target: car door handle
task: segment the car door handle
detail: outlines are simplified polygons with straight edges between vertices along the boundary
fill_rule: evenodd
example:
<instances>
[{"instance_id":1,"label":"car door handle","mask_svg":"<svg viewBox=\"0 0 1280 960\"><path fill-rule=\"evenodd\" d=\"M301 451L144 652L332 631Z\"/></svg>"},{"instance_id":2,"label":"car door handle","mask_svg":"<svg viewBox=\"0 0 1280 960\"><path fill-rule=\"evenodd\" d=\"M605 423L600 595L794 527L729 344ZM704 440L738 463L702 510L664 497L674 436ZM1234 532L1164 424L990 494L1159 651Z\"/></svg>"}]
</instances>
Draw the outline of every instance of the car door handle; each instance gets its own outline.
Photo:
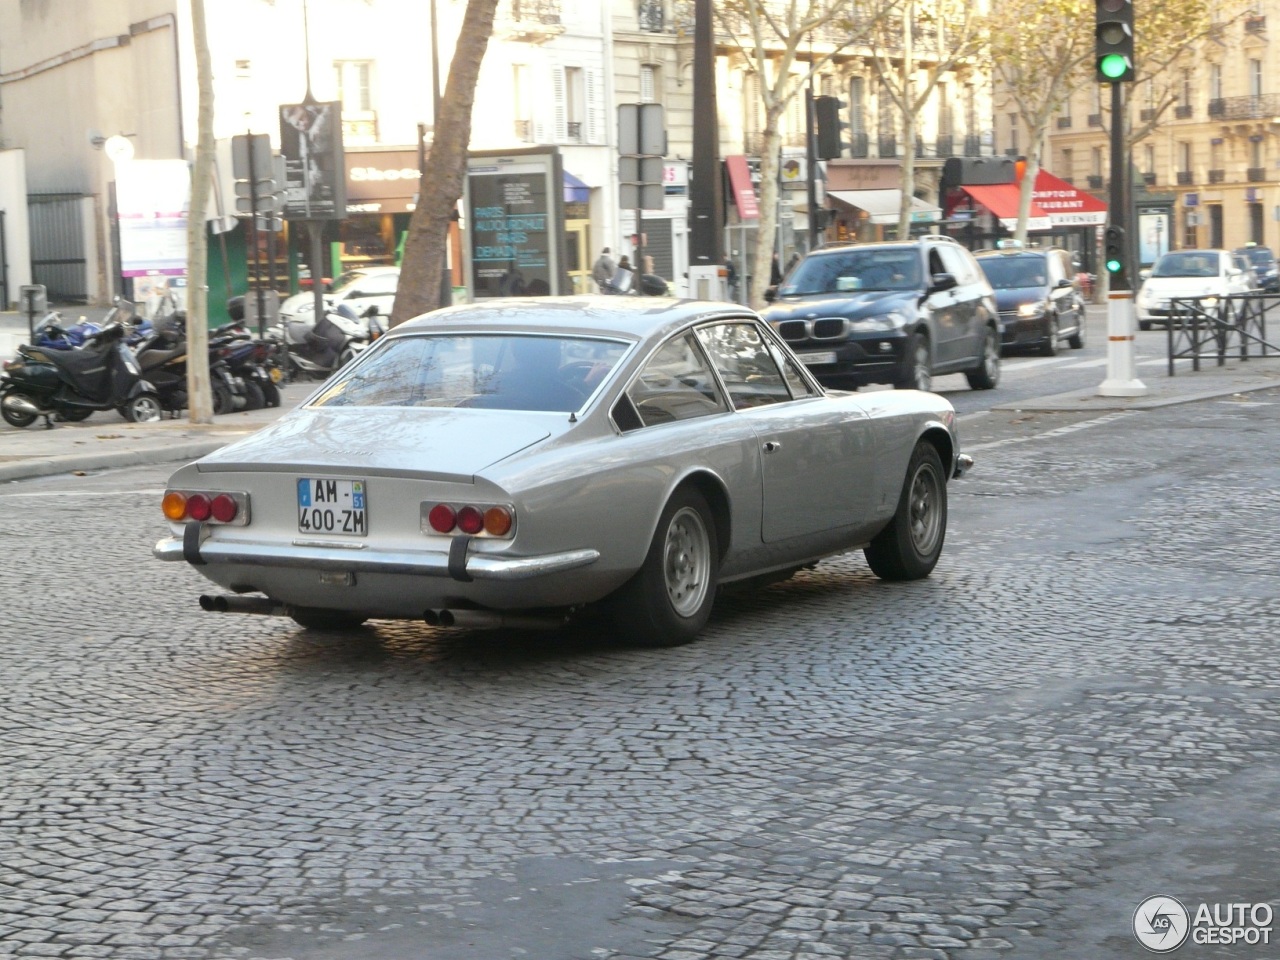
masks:
<instances>
[{"instance_id":1,"label":"car door handle","mask_svg":"<svg viewBox=\"0 0 1280 960\"><path fill-rule=\"evenodd\" d=\"M772 453L781 449L781 442L771 440L763 442L763 449L765 453Z\"/></svg>"}]
</instances>

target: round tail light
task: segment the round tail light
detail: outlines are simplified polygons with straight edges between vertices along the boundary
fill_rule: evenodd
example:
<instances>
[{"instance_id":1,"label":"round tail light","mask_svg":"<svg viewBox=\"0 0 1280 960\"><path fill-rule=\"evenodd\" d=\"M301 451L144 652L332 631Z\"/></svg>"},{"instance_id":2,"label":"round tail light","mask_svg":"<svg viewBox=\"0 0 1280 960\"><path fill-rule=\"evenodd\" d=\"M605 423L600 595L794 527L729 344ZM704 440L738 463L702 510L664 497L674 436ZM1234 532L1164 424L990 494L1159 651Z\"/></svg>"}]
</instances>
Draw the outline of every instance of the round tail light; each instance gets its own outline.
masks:
<instances>
[{"instance_id":1,"label":"round tail light","mask_svg":"<svg viewBox=\"0 0 1280 960\"><path fill-rule=\"evenodd\" d=\"M484 516L478 508L471 506L465 506L457 512L457 526L464 533L474 535L480 533L484 528Z\"/></svg>"},{"instance_id":2,"label":"round tail light","mask_svg":"<svg viewBox=\"0 0 1280 960\"><path fill-rule=\"evenodd\" d=\"M238 505L233 497L227 494L220 494L213 499L211 506L211 512L214 519L222 523L228 523L234 520L238 511Z\"/></svg>"},{"instance_id":3,"label":"round tail light","mask_svg":"<svg viewBox=\"0 0 1280 960\"><path fill-rule=\"evenodd\" d=\"M166 518L172 521L180 521L185 517L187 509L187 499L181 492L171 491L165 494L162 503L162 510Z\"/></svg>"},{"instance_id":4,"label":"round tail light","mask_svg":"<svg viewBox=\"0 0 1280 960\"><path fill-rule=\"evenodd\" d=\"M204 494L195 493L187 499L187 514L192 520L205 521L211 517L212 505L210 499Z\"/></svg>"},{"instance_id":5,"label":"round tail light","mask_svg":"<svg viewBox=\"0 0 1280 960\"><path fill-rule=\"evenodd\" d=\"M487 533L494 536L503 536L510 531L512 524L512 519L508 510L501 506L494 506L484 512L484 528Z\"/></svg>"},{"instance_id":6,"label":"round tail light","mask_svg":"<svg viewBox=\"0 0 1280 960\"><path fill-rule=\"evenodd\" d=\"M428 521L432 529L438 533L449 533L456 527L456 518L454 510L446 504L438 504L429 511Z\"/></svg>"}]
</instances>

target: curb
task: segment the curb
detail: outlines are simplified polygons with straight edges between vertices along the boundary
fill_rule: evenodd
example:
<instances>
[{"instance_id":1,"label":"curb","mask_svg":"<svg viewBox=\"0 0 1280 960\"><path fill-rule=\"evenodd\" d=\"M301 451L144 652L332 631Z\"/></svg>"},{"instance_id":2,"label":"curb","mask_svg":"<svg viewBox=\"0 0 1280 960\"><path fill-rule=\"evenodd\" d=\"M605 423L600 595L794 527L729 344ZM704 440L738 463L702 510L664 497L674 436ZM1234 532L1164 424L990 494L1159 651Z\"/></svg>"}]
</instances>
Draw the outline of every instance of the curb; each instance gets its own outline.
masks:
<instances>
[{"instance_id":1,"label":"curb","mask_svg":"<svg viewBox=\"0 0 1280 960\"><path fill-rule=\"evenodd\" d=\"M1280 379L1263 380L1251 379L1185 394L1159 396L1117 397L1102 396L1091 390L1076 391L994 406L990 410L1001 412L1109 412L1154 409L1270 389L1280 388Z\"/></svg>"},{"instance_id":2,"label":"curb","mask_svg":"<svg viewBox=\"0 0 1280 960\"><path fill-rule=\"evenodd\" d=\"M0 465L0 482L27 479L66 474L198 459L234 441L238 436L223 439L192 442L156 448L137 449L105 453L38 457Z\"/></svg>"}]
</instances>

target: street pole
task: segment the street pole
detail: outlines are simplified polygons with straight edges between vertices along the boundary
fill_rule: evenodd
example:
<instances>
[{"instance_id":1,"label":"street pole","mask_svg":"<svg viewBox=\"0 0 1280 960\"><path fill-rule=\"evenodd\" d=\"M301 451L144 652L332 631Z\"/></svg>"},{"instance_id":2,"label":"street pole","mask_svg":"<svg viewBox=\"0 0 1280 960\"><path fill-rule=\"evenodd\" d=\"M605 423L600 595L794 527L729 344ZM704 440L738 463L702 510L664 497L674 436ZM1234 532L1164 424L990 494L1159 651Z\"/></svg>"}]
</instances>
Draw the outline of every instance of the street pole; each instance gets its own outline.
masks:
<instances>
[{"instance_id":1,"label":"street pole","mask_svg":"<svg viewBox=\"0 0 1280 960\"><path fill-rule=\"evenodd\" d=\"M436 0L430 0L430 13L433 107L433 145L438 128L442 102L440 79ZM452 277L449 265L449 227L446 231L443 241L445 245L445 255L442 262L442 272L439 299L439 307L451 306L453 293L452 284ZM420 133L419 142L420 157L424 155L422 138ZM421 198L423 182L420 178L419 198ZM425 160L422 169L425 171Z\"/></svg>"},{"instance_id":2,"label":"street pole","mask_svg":"<svg viewBox=\"0 0 1280 960\"><path fill-rule=\"evenodd\" d=\"M720 276L724 260L723 213L723 187L719 156L712 0L695 0L693 83L693 148L689 235L689 294L694 298L724 299Z\"/></svg>"},{"instance_id":3,"label":"street pole","mask_svg":"<svg viewBox=\"0 0 1280 960\"><path fill-rule=\"evenodd\" d=\"M1148 393L1146 385L1136 377L1136 326L1133 300L1132 279L1135 263L1130 227L1130 166L1125 145L1126 124L1124 82L1112 82L1111 87L1110 174L1109 221L1111 227L1119 228L1127 239L1124 244L1122 269L1110 277L1107 320L1108 324L1107 376L1097 389L1100 396L1125 397L1142 396Z\"/></svg>"}]
</instances>

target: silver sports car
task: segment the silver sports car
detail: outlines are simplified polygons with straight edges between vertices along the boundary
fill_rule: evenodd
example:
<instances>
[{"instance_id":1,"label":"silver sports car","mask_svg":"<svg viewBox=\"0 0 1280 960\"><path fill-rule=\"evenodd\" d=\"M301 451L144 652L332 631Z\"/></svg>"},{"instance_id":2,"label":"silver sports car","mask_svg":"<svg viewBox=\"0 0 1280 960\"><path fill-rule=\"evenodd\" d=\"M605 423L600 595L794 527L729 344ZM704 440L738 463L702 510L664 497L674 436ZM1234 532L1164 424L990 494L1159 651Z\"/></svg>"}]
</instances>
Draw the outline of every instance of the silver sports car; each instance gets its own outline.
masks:
<instances>
[{"instance_id":1,"label":"silver sports car","mask_svg":"<svg viewBox=\"0 0 1280 960\"><path fill-rule=\"evenodd\" d=\"M501 300L441 310L401 325L276 424L176 471L162 501L173 534L154 547L158 559L184 562L227 591L199 598L208 610L284 614L307 628L349 628L372 616L460 626L543 625L600 603L634 642L658 646L688 642L702 629L720 584L782 578L824 557L861 547L873 572L889 581L926 577L938 562L947 523L946 484L973 462L959 451L952 405L934 394L909 391L854 393L825 391L760 317L734 304L614 296Z\"/></svg>"}]
</instances>

